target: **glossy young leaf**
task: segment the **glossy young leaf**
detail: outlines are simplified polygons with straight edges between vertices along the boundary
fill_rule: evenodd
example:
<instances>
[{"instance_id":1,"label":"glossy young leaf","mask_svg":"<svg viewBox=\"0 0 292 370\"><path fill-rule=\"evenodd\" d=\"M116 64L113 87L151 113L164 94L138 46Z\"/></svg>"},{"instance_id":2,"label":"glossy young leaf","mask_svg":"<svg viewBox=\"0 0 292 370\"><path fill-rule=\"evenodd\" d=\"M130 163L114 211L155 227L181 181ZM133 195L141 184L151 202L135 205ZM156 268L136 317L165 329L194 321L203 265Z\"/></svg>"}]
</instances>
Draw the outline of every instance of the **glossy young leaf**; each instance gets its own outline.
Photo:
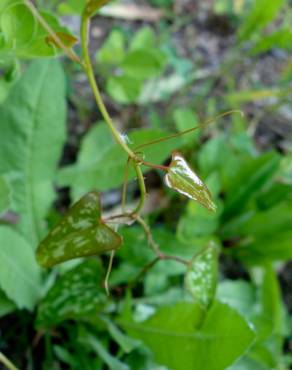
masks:
<instances>
[{"instance_id":1,"label":"glossy young leaf","mask_svg":"<svg viewBox=\"0 0 292 370\"><path fill-rule=\"evenodd\" d=\"M172 370L200 370L204 369L213 370L224 370L246 351L254 339L254 334L248 324L239 313L227 305L217 302L213 304L202 322L202 312L198 305L184 302L181 302L171 306L165 306L158 309L156 313L146 320L138 323L133 321L129 322L123 321L121 324L131 336L140 340L151 349L157 362L165 365Z\"/></svg>"},{"instance_id":2,"label":"glossy young leaf","mask_svg":"<svg viewBox=\"0 0 292 370\"><path fill-rule=\"evenodd\" d=\"M215 211L216 207L212 200L212 197L206 185L202 181L189 166L183 157L179 152L173 152L172 156L172 160L168 168L168 172L165 176L165 182L167 186L185 196L196 201L211 211Z\"/></svg>"},{"instance_id":3,"label":"glossy young leaf","mask_svg":"<svg viewBox=\"0 0 292 370\"><path fill-rule=\"evenodd\" d=\"M36 247L40 239L46 231L46 224L44 220L55 196L53 181L65 139L65 83L62 69L57 61L34 61L26 70L21 78L14 86L5 102L0 108L1 125L0 146L0 171L9 181L11 188L12 210L21 216L16 228L31 242L32 248Z\"/></svg>"},{"instance_id":4,"label":"glossy young leaf","mask_svg":"<svg viewBox=\"0 0 292 370\"><path fill-rule=\"evenodd\" d=\"M213 301L215 295L217 283L218 275L218 252L217 247L214 242L210 242L200 253L194 256L188 268L187 273L185 279L185 283L186 287L194 298L195 302L199 304L203 309L207 309Z\"/></svg>"},{"instance_id":5,"label":"glossy young leaf","mask_svg":"<svg viewBox=\"0 0 292 370\"><path fill-rule=\"evenodd\" d=\"M51 288L47 294L39 304L36 323L38 327L51 327L65 320L72 319L86 319L96 315L104 306L107 299L102 284L103 277L101 263L94 259L90 259L82 263L73 269L67 272L59 278Z\"/></svg>"},{"instance_id":6,"label":"glossy young leaf","mask_svg":"<svg viewBox=\"0 0 292 370\"><path fill-rule=\"evenodd\" d=\"M37 260L41 266L48 268L65 261L79 257L95 255L119 248L122 242L121 237L110 228L101 222L101 218L100 201L98 192L91 192L87 194L69 209L67 213L49 233L47 237L41 242L37 250Z\"/></svg>"}]
</instances>

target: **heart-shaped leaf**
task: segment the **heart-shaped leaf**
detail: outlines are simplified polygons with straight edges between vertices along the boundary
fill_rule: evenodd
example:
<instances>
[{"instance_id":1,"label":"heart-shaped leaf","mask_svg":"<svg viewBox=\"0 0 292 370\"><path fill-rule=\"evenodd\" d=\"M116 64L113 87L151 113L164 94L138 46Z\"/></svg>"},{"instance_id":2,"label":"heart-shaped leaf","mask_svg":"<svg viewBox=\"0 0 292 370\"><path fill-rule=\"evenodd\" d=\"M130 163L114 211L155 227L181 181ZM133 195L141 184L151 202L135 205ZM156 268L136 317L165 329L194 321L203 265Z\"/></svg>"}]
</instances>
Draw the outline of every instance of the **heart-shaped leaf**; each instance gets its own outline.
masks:
<instances>
[{"instance_id":1,"label":"heart-shaped leaf","mask_svg":"<svg viewBox=\"0 0 292 370\"><path fill-rule=\"evenodd\" d=\"M217 283L218 271L218 252L216 244L211 241L202 251L193 258L190 264L186 275L185 282L186 287L192 295L195 300L202 308L207 309L212 302L215 295Z\"/></svg>"},{"instance_id":2,"label":"heart-shaped leaf","mask_svg":"<svg viewBox=\"0 0 292 370\"><path fill-rule=\"evenodd\" d=\"M57 279L55 283L50 289L45 297L39 302L36 324L38 328L49 328L65 320L72 319L85 319L95 315L101 311L104 306L107 299L106 295L102 286L103 274L101 263L95 259L89 259L83 262Z\"/></svg>"},{"instance_id":3,"label":"heart-shaped leaf","mask_svg":"<svg viewBox=\"0 0 292 370\"><path fill-rule=\"evenodd\" d=\"M172 156L172 160L168 168L168 172L165 177L165 182L167 186L185 196L198 202L209 210L214 211L216 210L216 207L212 200L211 194L207 187L203 182L189 166L187 162L179 152L173 152Z\"/></svg>"},{"instance_id":4,"label":"heart-shaped leaf","mask_svg":"<svg viewBox=\"0 0 292 370\"><path fill-rule=\"evenodd\" d=\"M101 212L99 194L93 191L87 194L69 209L67 213L49 233L47 237L39 244L36 255L38 263L42 266L48 268L65 261L75 258L100 254L120 247L122 240L119 235L106 225L102 223L101 216Z\"/></svg>"}]
</instances>

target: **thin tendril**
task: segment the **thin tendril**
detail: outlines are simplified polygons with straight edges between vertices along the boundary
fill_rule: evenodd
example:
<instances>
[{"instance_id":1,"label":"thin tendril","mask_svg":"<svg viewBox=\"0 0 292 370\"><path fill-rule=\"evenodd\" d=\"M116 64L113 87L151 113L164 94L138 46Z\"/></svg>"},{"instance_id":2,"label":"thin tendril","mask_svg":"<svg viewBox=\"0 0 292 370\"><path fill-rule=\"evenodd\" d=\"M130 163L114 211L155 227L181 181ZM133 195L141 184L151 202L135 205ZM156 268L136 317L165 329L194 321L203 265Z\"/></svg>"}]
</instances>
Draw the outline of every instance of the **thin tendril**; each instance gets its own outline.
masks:
<instances>
[{"instance_id":1,"label":"thin tendril","mask_svg":"<svg viewBox=\"0 0 292 370\"><path fill-rule=\"evenodd\" d=\"M106 275L104 283L105 289L108 296L110 295L109 282L110 275L112 270L113 262L115 254L115 253L114 249L111 253L109 261L108 269Z\"/></svg>"},{"instance_id":2,"label":"thin tendril","mask_svg":"<svg viewBox=\"0 0 292 370\"><path fill-rule=\"evenodd\" d=\"M202 123L197 126L179 133L174 134L158 139L145 143L140 145L135 148L135 152L137 150L148 146L157 144L161 142L176 138L189 133L197 130L201 128L205 127L214 122L220 118L233 114L241 114L241 116L244 116L244 113L240 110L230 110L230 111L223 113L212 118Z\"/></svg>"}]
</instances>

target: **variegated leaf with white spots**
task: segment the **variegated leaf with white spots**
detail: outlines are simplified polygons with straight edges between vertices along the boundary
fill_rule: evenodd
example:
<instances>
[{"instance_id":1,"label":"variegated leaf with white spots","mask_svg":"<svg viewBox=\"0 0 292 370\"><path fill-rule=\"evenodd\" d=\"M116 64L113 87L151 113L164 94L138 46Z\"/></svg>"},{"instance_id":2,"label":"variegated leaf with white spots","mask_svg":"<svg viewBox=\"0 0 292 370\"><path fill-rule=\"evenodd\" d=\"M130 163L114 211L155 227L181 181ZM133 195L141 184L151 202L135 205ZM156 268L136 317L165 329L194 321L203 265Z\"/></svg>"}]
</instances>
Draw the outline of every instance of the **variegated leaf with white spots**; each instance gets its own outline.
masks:
<instances>
[{"instance_id":1,"label":"variegated leaf with white spots","mask_svg":"<svg viewBox=\"0 0 292 370\"><path fill-rule=\"evenodd\" d=\"M40 244L37 250L37 260L41 266L48 268L62 262L76 258L100 254L109 251L114 250L120 247L122 241L120 236L109 227L102 222L99 195L97 192L93 191L84 196L68 210L67 214L63 217Z\"/></svg>"},{"instance_id":2,"label":"variegated leaf with white spots","mask_svg":"<svg viewBox=\"0 0 292 370\"><path fill-rule=\"evenodd\" d=\"M186 287L189 291L193 297L196 303L200 304L201 307L207 309L212 302L215 295L216 291L218 272L218 247L214 242L210 242L199 254L195 255L190 264L186 275L185 282Z\"/></svg>"},{"instance_id":3,"label":"variegated leaf with white spots","mask_svg":"<svg viewBox=\"0 0 292 370\"><path fill-rule=\"evenodd\" d=\"M67 319L85 319L94 316L101 311L107 300L103 287L103 278L101 264L97 259L89 259L63 275L59 278L49 291L45 297L40 303L38 310L37 319L36 323L38 327L51 327Z\"/></svg>"}]
</instances>

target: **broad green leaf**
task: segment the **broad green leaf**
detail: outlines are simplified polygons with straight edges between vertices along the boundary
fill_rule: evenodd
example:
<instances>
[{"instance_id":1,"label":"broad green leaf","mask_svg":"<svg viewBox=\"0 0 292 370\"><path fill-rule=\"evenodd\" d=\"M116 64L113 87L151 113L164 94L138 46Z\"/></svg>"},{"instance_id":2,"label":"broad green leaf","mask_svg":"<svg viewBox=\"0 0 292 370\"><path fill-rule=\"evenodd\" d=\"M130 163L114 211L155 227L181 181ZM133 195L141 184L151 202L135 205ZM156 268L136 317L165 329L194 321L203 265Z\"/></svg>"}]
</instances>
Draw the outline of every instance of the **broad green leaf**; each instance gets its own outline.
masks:
<instances>
[{"instance_id":1,"label":"broad green leaf","mask_svg":"<svg viewBox=\"0 0 292 370\"><path fill-rule=\"evenodd\" d=\"M11 196L10 191L10 187L8 183L4 177L2 176L0 176L0 214L5 211L7 210L10 205L10 200Z\"/></svg>"},{"instance_id":2,"label":"broad green leaf","mask_svg":"<svg viewBox=\"0 0 292 370\"><path fill-rule=\"evenodd\" d=\"M209 210L201 206L197 203L192 201L188 201L185 211L180 218L177 227L177 234L179 239L187 243L196 238L204 237L205 236L209 236L215 233L220 223L220 216L222 208L222 204L216 199L217 212L209 212ZM213 179L217 182L216 186L219 185L218 189L220 190L220 184L218 182L218 176L212 175L209 179L213 180ZM211 187L212 194L216 195L216 191ZM208 181L209 186L213 184Z\"/></svg>"},{"instance_id":3,"label":"broad green leaf","mask_svg":"<svg viewBox=\"0 0 292 370\"><path fill-rule=\"evenodd\" d=\"M97 189L101 191L117 187L123 184L124 178L124 173L127 157L123 150L114 142L108 129L105 124L99 124L94 126L85 136L81 144L81 149L76 164L62 169L59 174L58 181L61 186L72 186L73 199L77 199L83 194L93 189ZM144 159L149 162L159 164L163 163L168 157L170 152L180 145L180 139L166 141L149 147L143 148L144 155ZM129 136L125 136L125 140L129 141L129 146L133 149L141 144L161 138L170 134L169 132L156 129L140 129L129 133ZM135 177L135 172L130 168L129 177L130 180ZM143 172L149 171L149 167L142 167Z\"/></svg>"},{"instance_id":4,"label":"broad green leaf","mask_svg":"<svg viewBox=\"0 0 292 370\"><path fill-rule=\"evenodd\" d=\"M283 311L281 292L279 282L276 274L273 268L272 264L267 264L264 269L264 275L262 284L261 289L261 299L263 314L272 321L273 334L280 336L285 333L285 329L284 310Z\"/></svg>"},{"instance_id":5,"label":"broad green leaf","mask_svg":"<svg viewBox=\"0 0 292 370\"><path fill-rule=\"evenodd\" d=\"M268 209L260 210L255 209L245 213L238 217L232 220L223 227L221 235L226 238L241 237L250 237L255 238L273 236L283 232L291 230L292 220L292 201L286 198L286 200Z\"/></svg>"},{"instance_id":6,"label":"broad green leaf","mask_svg":"<svg viewBox=\"0 0 292 370\"><path fill-rule=\"evenodd\" d=\"M8 5L3 9L0 15L0 25L4 39L4 47L1 48L3 53L6 58L10 58L17 57L22 58L51 57L60 53L60 49L56 47L53 43L48 42L49 34L38 21L31 12L29 8L21 1ZM40 12L42 16L49 25L51 29L57 33L66 46L71 47L73 43L72 40L76 40L69 32L66 28L62 27L54 16L48 13Z\"/></svg>"},{"instance_id":7,"label":"broad green leaf","mask_svg":"<svg viewBox=\"0 0 292 370\"><path fill-rule=\"evenodd\" d=\"M20 63L16 60L14 60L7 64L6 64L4 60L3 70L1 66L2 72L2 74L0 78L0 105L3 104L3 103L8 96L13 86L17 81L20 77L21 73ZM0 56L0 67L2 62Z\"/></svg>"},{"instance_id":8,"label":"broad green leaf","mask_svg":"<svg viewBox=\"0 0 292 370\"><path fill-rule=\"evenodd\" d=\"M255 54L265 52L273 48L279 48L284 49L290 51L292 50L292 30L288 28L283 28L281 29L276 31L272 33L267 36L263 36L259 41L253 48L252 50L252 54Z\"/></svg>"},{"instance_id":9,"label":"broad green leaf","mask_svg":"<svg viewBox=\"0 0 292 370\"><path fill-rule=\"evenodd\" d=\"M240 171L236 175L229 187L226 191L227 192L225 208L223 215L223 219L226 220L243 210L249 200L257 194L272 178L279 166L280 160L280 156L274 152L268 152L254 159L249 158L244 162L241 165Z\"/></svg>"},{"instance_id":10,"label":"broad green leaf","mask_svg":"<svg viewBox=\"0 0 292 370\"><path fill-rule=\"evenodd\" d=\"M246 358L248 357L242 357L244 358L240 358L233 366L227 368L229 369L226 370L269 370L272 368L264 366L263 366L259 364L259 363L252 359Z\"/></svg>"},{"instance_id":11,"label":"broad green leaf","mask_svg":"<svg viewBox=\"0 0 292 370\"><path fill-rule=\"evenodd\" d=\"M254 333L244 319L235 310L224 304L215 302L207 313L202 323L202 313L198 306L194 304L183 302L170 306L166 306L159 308L155 314L145 321L137 323L133 321L129 322L123 321L121 324L131 336L140 340L151 349L157 362L165 365L173 370L200 370L204 369L213 370L223 370L230 365L240 356L245 352L252 342L254 337Z\"/></svg>"},{"instance_id":12,"label":"broad green leaf","mask_svg":"<svg viewBox=\"0 0 292 370\"><path fill-rule=\"evenodd\" d=\"M258 366L254 369L263 369L267 370L272 368L276 368L276 365L280 363L279 354L281 352L282 344L280 338L274 335L274 323L278 317L280 305L278 285L272 268L260 283L260 290L262 294L258 294L258 290L250 282L242 281L230 281L226 280L219 284L217 292L219 300L222 300L238 310L246 318L251 321L257 335L256 340L245 356L247 361L238 361L243 364L249 364L251 359ZM262 272L257 270L257 273Z\"/></svg>"},{"instance_id":13,"label":"broad green leaf","mask_svg":"<svg viewBox=\"0 0 292 370\"><path fill-rule=\"evenodd\" d=\"M89 17L93 16L95 12L103 6L107 4L110 0L90 0L86 2L85 13L88 18Z\"/></svg>"},{"instance_id":14,"label":"broad green leaf","mask_svg":"<svg viewBox=\"0 0 292 370\"><path fill-rule=\"evenodd\" d=\"M179 92L185 87L195 80L195 74L189 74L183 75L176 73L174 73L166 77L152 79L144 83L143 87L138 100L138 103L142 105L146 105L151 103L155 103L168 100L172 95Z\"/></svg>"},{"instance_id":15,"label":"broad green leaf","mask_svg":"<svg viewBox=\"0 0 292 370\"><path fill-rule=\"evenodd\" d=\"M191 199L196 201L211 211L215 211L216 207L212 200L211 195L206 185L202 181L189 166L183 157L179 152L173 152L172 156L172 160L168 168L168 172L165 176L165 182L167 186L181 194Z\"/></svg>"},{"instance_id":16,"label":"broad green leaf","mask_svg":"<svg viewBox=\"0 0 292 370\"><path fill-rule=\"evenodd\" d=\"M106 88L107 92L110 96L112 98L119 103L123 104L127 104L134 103L137 99L140 93L141 87L141 82L137 79L133 77L129 76L121 75L123 76L116 76L110 77L107 81Z\"/></svg>"},{"instance_id":17,"label":"broad green leaf","mask_svg":"<svg viewBox=\"0 0 292 370\"><path fill-rule=\"evenodd\" d=\"M287 154L286 156L282 158L280 170L280 173L278 174L279 178L279 182L280 181L288 185L292 185L292 153Z\"/></svg>"},{"instance_id":18,"label":"broad green leaf","mask_svg":"<svg viewBox=\"0 0 292 370\"><path fill-rule=\"evenodd\" d=\"M34 305L39 298L41 293L41 276L40 269L37 264L31 247L23 237L9 227L1 226L0 229L0 286L1 288L9 299L16 303L17 307L20 308L32 309Z\"/></svg>"},{"instance_id":19,"label":"broad green leaf","mask_svg":"<svg viewBox=\"0 0 292 370\"><path fill-rule=\"evenodd\" d=\"M244 21L239 30L238 34L239 40L246 40L252 36L255 33L259 31L271 21L276 17L280 9L284 5L285 0L274 0L270 1L262 0L257 0L251 4L253 4L252 8L249 13L244 19Z\"/></svg>"},{"instance_id":20,"label":"broad green leaf","mask_svg":"<svg viewBox=\"0 0 292 370\"><path fill-rule=\"evenodd\" d=\"M142 81L149 78L157 77L162 71L165 65L165 55L158 50L154 49L155 50L143 49L137 49L129 52L126 56L121 65L121 67L125 73L125 78L129 76L138 80Z\"/></svg>"},{"instance_id":21,"label":"broad green leaf","mask_svg":"<svg viewBox=\"0 0 292 370\"><path fill-rule=\"evenodd\" d=\"M256 291L252 284L246 281L242 280L224 280L218 284L217 293L217 299L225 303L226 303L237 310L246 317L249 317L252 311L254 306L257 302L256 301Z\"/></svg>"},{"instance_id":22,"label":"broad green leaf","mask_svg":"<svg viewBox=\"0 0 292 370\"><path fill-rule=\"evenodd\" d=\"M45 231L44 219L55 197L55 193L52 183L65 139L65 85L63 72L58 63L54 61L39 61L31 64L22 77L14 86L4 105L0 107L0 128L1 132L0 139L0 174L5 175L11 185L12 193L12 210L21 215L20 221L17 226L21 232L35 247Z\"/></svg>"},{"instance_id":23,"label":"broad green leaf","mask_svg":"<svg viewBox=\"0 0 292 370\"><path fill-rule=\"evenodd\" d=\"M273 207L291 197L292 193L292 184L287 184L283 183L282 173L277 173L277 183L276 181L272 183L263 190L256 199L256 204L260 211L268 210Z\"/></svg>"},{"instance_id":24,"label":"broad green leaf","mask_svg":"<svg viewBox=\"0 0 292 370\"><path fill-rule=\"evenodd\" d=\"M201 252L194 256L188 268L185 279L185 283L186 287L194 298L195 303L199 304L203 309L207 309L211 304L214 298L216 291L218 275L218 250L216 244L211 241Z\"/></svg>"},{"instance_id":25,"label":"broad green leaf","mask_svg":"<svg viewBox=\"0 0 292 370\"><path fill-rule=\"evenodd\" d=\"M86 2L86 0L66 0L64 1L63 1L59 4L58 9L59 13L67 15L68 14L76 14L80 15L82 12L85 6Z\"/></svg>"},{"instance_id":26,"label":"broad green leaf","mask_svg":"<svg viewBox=\"0 0 292 370\"><path fill-rule=\"evenodd\" d=\"M90 259L80 264L76 267L61 276L57 280L39 304L36 323L38 327L46 328L54 326L65 320L75 319L76 320L84 319L85 320L91 317L95 317L103 308L107 300L106 295L102 286L103 274L101 263L94 259Z\"/></svg>"},{"instance_id":27,"label":"broad green leaf","mask_svg":"<svg viewBox=\"0 0 292 370\"><path fill-rule=\"evenodd\" d=\"M130 50L148 49L152 49L155 48L155 36L154 32L151 27L146 26L146 27L141 28L135 35L132 40L130 46Z\"/></svg>"},{"instance_id":28,"label":"broad green leaf","mask_svg":"<svg viewBox=\"0 0 292 370\"><path fill-rule=\"evenodd\" d=\"M235 175L238 170L239 159L236 158L229 144L228 136L224 135L220 135L213 139L206 142L201 149L198 154L198 161L200 172L206 177L212 173L217 172L219 173L224 187L224 181L226 176L229 180L231 174Z\"/></svg>"},{"instance_id":29,"label":"broad green leaf","mask_svg":"<svg viewBox=\"0 0 292 370\"><path fill-rule=\"evenodd\" d=\"M103 360L105 364L107 364L108 368L112 370L130 370L130 368L115 357L111 355L97 337L90 333L84 331L81 336L80 341L84 346L84 344L86 345L91 349Z\"/></svg>"},{"instance_id":30,"label":"broad green leaf","mask_svg":"<svg viewBox=\"0 0 292 370\"><path fill-rule=\"evenodd\" d=\"M124 33L122 31L113 29L109 35L106 40L96 54L96 58L97 62L105 64L115 65L119 65L123 60L125 56L125 42L126 42Z\"/></svg>"},{"instance_id":31,"label":"broad green leaf","mask_svg":"<svg viewBox=\"0 0 292 370\"><path fill-rule=\"evenodd\" d=\"M39 245L37 251L37 260L41 266L48 268L65 261L76 258L104 253L119 248L122 242L121 237L110 228L102 223L101 216L99 193L95 192L90 192L83 197L69 209L65 216L53 227L45 239Z\"/></svg>"},{"instance_id":32,"label":"broad green leaf","mask_svg":"<svg viewBox=\"0 0 292 370\"><path fill-rule=\"evenodd\" d=\"M287 261L292 258L292 251L291 247L292 233L291 228L290 230L272 235L261 236L243 240L241 244L232 250L232 254L237 258L240 258L243 262L254 265L254 264L263 265L268 262L275 261Z\"/></svg>"}]
</instances>

